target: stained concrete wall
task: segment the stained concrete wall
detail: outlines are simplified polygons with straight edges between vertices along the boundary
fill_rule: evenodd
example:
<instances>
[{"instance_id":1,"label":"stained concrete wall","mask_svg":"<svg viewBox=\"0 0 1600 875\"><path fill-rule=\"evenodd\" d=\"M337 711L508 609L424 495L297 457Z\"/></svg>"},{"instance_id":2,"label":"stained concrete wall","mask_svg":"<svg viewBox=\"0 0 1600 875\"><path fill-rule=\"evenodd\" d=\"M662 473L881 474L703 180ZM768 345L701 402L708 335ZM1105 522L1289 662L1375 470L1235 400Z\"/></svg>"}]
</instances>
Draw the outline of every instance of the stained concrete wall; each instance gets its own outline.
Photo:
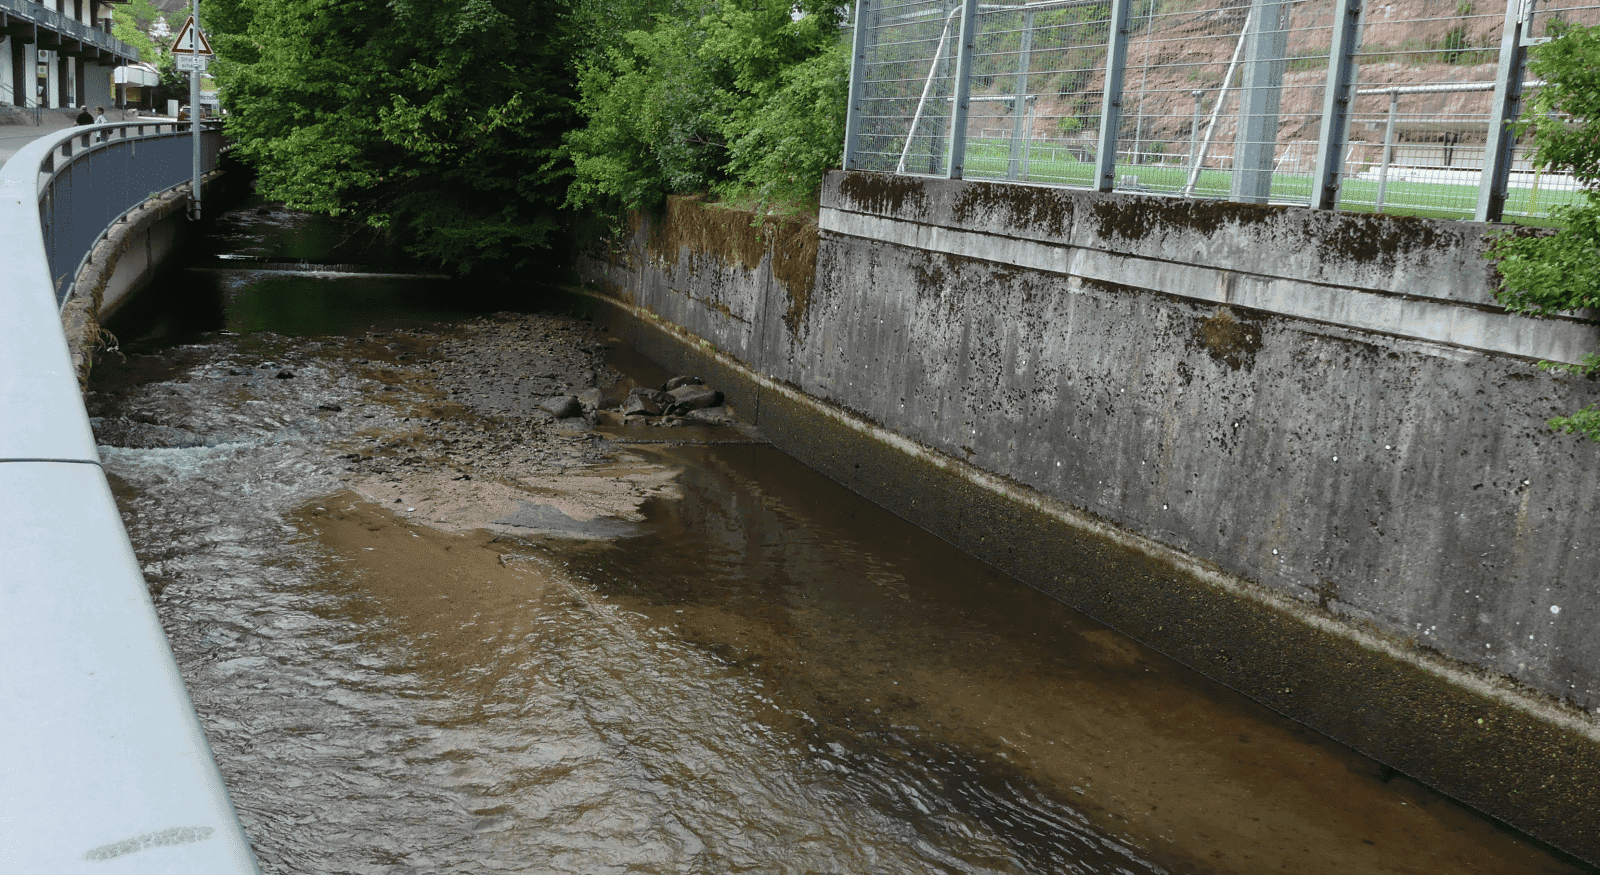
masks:
<instances>
[{"instance_id":1,"label":"stained concrete wall","mask_svg":"<svg viewBox=\"0 0 1600 875\"><path fill-rule=\"evenodd\" d=\"M153 196L108 229L81 268L69 299L61 307L61 319L73 365L81 383L86 381L96 347L102 342L100 326L134 295L150 284L166 259L179 249L187 236L186 208L189 201L185 185ZM215 190L221 173L214 173L204 184L203 194L210 196Z\"/></svg>"},{"instance_id":2,"label":"stained concrete wall","mask_svg":"<svg viewBox=\"0 0 1600 875\"><path fill-rule=\"evenodd\" d=\"M1575 813L1600 800L1600 785L1565 764L1596 763L1600 693L1600 488L1600 447L1549 431L1546 419L1600 400L1600 384L1540 371L1538 358L1569 360L1600 346L1593 326L1575 318L1529 321L1494 308L1480 225L988 184L831 174L814 240L801 228L682 201L640 229L625 252L585 260L585 278L677 340L639 341L684 365L748 372L734 402L797 455L901 514L1200 670L1563 847L1600 860L1600 841ZM824 407L866 438L809 431L791 410L802 403ZM1126 559L1126 547L1166 563L1165 569ZM1120 569L1114 576L1082 574L1093 562Z\"/></svg>"}]
</instances>

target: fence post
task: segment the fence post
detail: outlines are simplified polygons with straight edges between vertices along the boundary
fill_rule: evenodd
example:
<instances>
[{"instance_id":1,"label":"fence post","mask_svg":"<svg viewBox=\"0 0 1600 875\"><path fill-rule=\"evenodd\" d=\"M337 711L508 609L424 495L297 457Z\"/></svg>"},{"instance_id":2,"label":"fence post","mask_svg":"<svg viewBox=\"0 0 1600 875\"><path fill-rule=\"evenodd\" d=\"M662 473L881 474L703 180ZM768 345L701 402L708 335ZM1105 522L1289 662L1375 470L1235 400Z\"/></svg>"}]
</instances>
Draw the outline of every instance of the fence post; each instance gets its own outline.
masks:
<instances>
[{"instance_id":1,"label":"fence post","mask_svg":"<svg viewBox=\"0 0 1600 875\"><path fill-rule=\"evenodd\" d=\"M963 177L972 62L976 39L975 18L978 0L962 0L956 70L955 79L946 175L949 179L959 179Z\"/></svg>"},{"instance_id":2,"label":"fence post","mask_svg":"<svg viewBox=\"0 0 1600 875\"><path fill-rule=\"evenodd\" d=\"M1311 206L1318 209L1337 209L1354 81L1354 55L1358 48L1359 26L1362 9L1360 0L1337 0L1322 117L1322 126L1319 137Z\"/></svg>"},{"instance_id":3,"label":"fence post","mask_svg":"<svg viewBox=\"0 0 1600 875\"><path fill-rule=\"evenodd\" d=\"M1399 88L1391 88L1389 92L1390 102L1385 130L1383 151L1379 175L1379 184L1374 207L1375 212L1383 212L1390 167L1394 159L1399 96Z\"/></svg>"},{"instance_id":4,"label":"fence post","mask_svg":"<svg viewBox=\"0 0 1600 875\"><path fill-rule=\"evenodd\" d=\"M864 102L867 37L872 0L857 0L853 33L853 47L850 68L849 93L842 166L846 170L858 170L858 156L861 118L864 112Z\"/></svg>"},{"instance_id":5,"label":"fence post","mask_svg":"<svg viewBox=\"0 0 1600 875\"><path fill-rule=\"evenodd\" d=\"M1289 7L1281 0L1254 0L1254 14L1250 16L1253 29L1248 36L1243 78L1240 90L1239 124L1236 132L1235 165L1231 188L1231 200L1244 202L1267 203L1270 198L1288 34L1285 22Z\"/></svg>"},{"instance_id":6,"label":"fence post","mask_svg":"<svg viewBox=\"0 0 1600 875\"><path fill-rule=\"evenodd\" d=\"M1127 50L1130 34L1130 14L1131 0L1113 0L1108 37L1106 69L1097 158L1096 190L1104 192L1114 191L1116 182L1116 150L1119 133Z\"/></svg>"},{"instance_id":7,"label":"fence post","mask_svg":"<svg viewBox=\"0 0 1600 875\"><path fill-rule=\"evenodd\" d=\"M1199 156L1199 126L1201 122L1204 91L1197 88L1191 92L1194 100L1188 161L1191 176L1196 175Z\"/></svg>"},{"instance_id":8,"label":"fence post","mask_svg":"<svg viewBox=\"0 0 1600 875\"><path fill-rule=\"evenodd\" d=\"M1013 180L1021 178L1021 163L1022 143L1024 136L1031 136L1031 132L1025 128L1025 105L1027 101L1027 84L1031 61L1031 47L1034 18L1034 11L1025 12L1012 106L1013 116L1013 126L1008 167L1007 178Z\"/></svg>"},{"instance_id":9,"label":"fence post","mask_svg":"<svg viewBox=\"0 0 1600 875\"><path fill-rule=\"evenodd\" d=\"M1481 222L1499 221L1502 217L1507 194L1514 137L1508 127L1517 118L1522 92L1522 70L1526 49L1525 38L1532 22L1534 0L1507 0L1495 89L1491 109L1478 201L1473 220Z\"/></svg>"}]
</instances>

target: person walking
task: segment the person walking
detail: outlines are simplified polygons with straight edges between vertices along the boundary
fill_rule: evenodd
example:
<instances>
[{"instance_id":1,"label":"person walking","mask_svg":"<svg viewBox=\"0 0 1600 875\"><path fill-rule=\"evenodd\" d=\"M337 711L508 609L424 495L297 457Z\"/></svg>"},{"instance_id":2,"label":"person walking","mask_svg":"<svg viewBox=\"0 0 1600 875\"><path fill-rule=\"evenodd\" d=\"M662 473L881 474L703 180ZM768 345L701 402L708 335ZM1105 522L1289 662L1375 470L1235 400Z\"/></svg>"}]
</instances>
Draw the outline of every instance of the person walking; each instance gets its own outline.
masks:
<instances>
[{"instance_id":1,"label":"person walking","mask_svg":"<svg viewBox=\"0 0 1600 875\"><path fill-rule=\"evenodd\" d=\"M96 108L96 115L92 122L98 124L105 124L108 120L105 114L105 108L102 106ZM102 142L108 139L109 133L107 130L101 130L97 135L97 140Z\"/></svg>"},{"instance_id":2,"label":"person walking","mask_svg":"<svg viewBox=\"0 0 1600 875\"><path fill-rule=\"evenodd\" d=\"M94 123L94 119L89 113L86 106L80 106L80 111L74 123L80 126Z\"/></svg>"}]
</instances>

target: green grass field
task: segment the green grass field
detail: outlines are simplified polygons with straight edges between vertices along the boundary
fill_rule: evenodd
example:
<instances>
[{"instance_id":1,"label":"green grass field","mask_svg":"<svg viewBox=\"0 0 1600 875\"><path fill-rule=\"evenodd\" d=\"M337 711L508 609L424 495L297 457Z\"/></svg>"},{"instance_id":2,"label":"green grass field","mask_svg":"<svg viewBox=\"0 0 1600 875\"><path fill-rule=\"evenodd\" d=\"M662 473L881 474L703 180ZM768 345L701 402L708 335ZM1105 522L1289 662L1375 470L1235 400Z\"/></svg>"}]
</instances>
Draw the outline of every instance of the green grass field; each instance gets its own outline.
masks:
<instances>
[{"instance_id":1,"label":"green grass field","mask_svg":"<svg viewBox=\"0 0 1600 875\"><path fill-rule=\"evenodd\" d=\"M1391 179L1385 188L1384 214L1470 220L1477 204L1478 186L1416 182ZM1077 159L1068 148L1034 143L1026 152L1026 181L1088 188L1094 184L1094 165ZM1511 188L1505 210L1504 221L1537 226L1554 225L1548 214L1554 205L1578 202L1578 192ZM1005 179L1009 162L1009 144L1005 141L968 141L965 177L973 179ZM1118 164L1117 179L1135 176L1141 189L1157 193L1179 193L1187 182L1189 169L1181 166L1149 164ZM1310 200L1313 178L1308 174L1277 173L1274 177L1271 196L1274 202L1307 204ZM1377 180L1345 179L1338 208L1354 212L1373 212L1379 186ZM1232 178L1227 171L1203 170L1194 189L1197 197L1227 198Z\"/></svg>"}]
</instances>

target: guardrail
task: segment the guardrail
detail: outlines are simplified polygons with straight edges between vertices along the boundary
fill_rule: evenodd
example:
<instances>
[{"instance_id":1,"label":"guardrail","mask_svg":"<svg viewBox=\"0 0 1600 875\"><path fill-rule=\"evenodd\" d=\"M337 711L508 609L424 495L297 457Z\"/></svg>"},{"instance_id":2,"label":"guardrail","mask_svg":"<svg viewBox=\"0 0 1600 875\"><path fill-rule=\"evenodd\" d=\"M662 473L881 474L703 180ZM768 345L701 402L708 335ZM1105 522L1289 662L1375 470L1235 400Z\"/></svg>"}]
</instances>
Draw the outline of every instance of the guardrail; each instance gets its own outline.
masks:
<instances>
[{"instance_id":1,"label":"guardrail","mask_svg":"<svg viewBox=\"0 0 1600 875\"><path fill-rule=\"evenodd\" d=\"M0 11L9 15L67 36L78 41L112 53L117 56L131 61L139 58L138 50L132 45L117 39L109 33L50 9L30 0L0 0Z\"/></svg>"},{"instance_id":2,"label":"guardrail","mask_svg":"<svg viewBox=\"0 0 1600 875\"><path fill-rule=\"evenodd\" d=\"M75 128L36 141L23 149L6 165L5 174L11 174L15 165L18 180L27 177L29 167L37 167L39 220L52 283L59 306L69 297L82 262L111 225L153 195L193 178L192 129L190 123L152 120L116 122ZM202 135L202 173L215 171L222 148L221 124L208 121Z\"/></svg>"},{"instance_id":3,"label":"guardrail","mask_svg":"<svg viewBox=\"0 0 1600 875\"><path fill-rule=\"evenodd\" d=\"M257 873L257 867L180 677L103 472L61 326L57 281L75 267L108 225L151 192L171 188L189 173L190 135L163 124L114 123L53 134L27 145L0 170L0 625L0 746L8 755L0 772L0 871L23 873L105 872L104 862L115 859L118 872ZM140 181L117 182L119 172Z\"/></svg>"}]
</instances>

